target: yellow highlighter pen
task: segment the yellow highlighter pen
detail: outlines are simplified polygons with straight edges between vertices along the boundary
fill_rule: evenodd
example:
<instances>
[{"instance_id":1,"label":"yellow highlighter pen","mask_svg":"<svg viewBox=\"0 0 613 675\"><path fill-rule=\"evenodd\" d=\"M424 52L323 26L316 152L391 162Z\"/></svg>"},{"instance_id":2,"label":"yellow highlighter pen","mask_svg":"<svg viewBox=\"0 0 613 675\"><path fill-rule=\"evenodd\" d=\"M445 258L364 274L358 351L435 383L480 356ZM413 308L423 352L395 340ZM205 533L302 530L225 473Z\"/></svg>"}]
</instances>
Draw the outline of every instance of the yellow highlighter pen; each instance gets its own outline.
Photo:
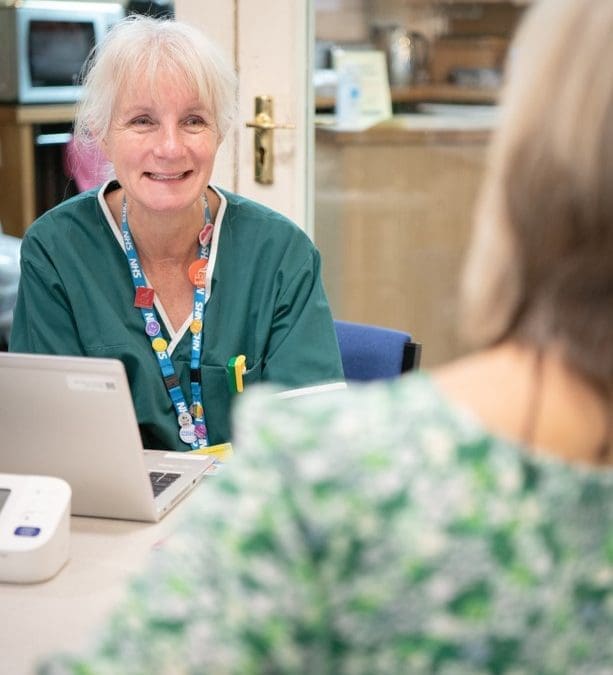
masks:
<instances>
[{"instance_id":1,"label":"yellow highlighter pen","mask_svg":"<svg viewBox=\"0 0 613 675\"><path fill-rule=\"evenodd\" d=\"M228 383L231 391L238 393L242 393L244 389L243 376L246 371L246 359L245 355L239 355L230 358L227 364Z\"/></svg>"}]
</instances>

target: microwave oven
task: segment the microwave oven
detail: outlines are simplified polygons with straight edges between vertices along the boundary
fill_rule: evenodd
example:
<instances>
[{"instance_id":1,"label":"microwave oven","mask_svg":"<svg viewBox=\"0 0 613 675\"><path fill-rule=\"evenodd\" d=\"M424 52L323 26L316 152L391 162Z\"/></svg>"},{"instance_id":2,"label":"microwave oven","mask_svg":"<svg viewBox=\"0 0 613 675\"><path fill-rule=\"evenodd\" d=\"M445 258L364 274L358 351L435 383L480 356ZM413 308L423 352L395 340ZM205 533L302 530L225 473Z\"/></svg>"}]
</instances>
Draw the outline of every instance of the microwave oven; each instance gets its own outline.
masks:
<instances>
[{"instance_id":1,"label":"microwave oven","mask_svg":"<svg viewBox=\"0 0 613 675\"><path fill-rule=\"evenodd\" d=\"M103 37L113 23L123 18L126 12L120 3L82 2L59 0L16 0L13 5L0 7L0 101L27 104L74 102L80 98L81 90L80 81L81 71L90 51Z\"/></svg>"}]
</instances>

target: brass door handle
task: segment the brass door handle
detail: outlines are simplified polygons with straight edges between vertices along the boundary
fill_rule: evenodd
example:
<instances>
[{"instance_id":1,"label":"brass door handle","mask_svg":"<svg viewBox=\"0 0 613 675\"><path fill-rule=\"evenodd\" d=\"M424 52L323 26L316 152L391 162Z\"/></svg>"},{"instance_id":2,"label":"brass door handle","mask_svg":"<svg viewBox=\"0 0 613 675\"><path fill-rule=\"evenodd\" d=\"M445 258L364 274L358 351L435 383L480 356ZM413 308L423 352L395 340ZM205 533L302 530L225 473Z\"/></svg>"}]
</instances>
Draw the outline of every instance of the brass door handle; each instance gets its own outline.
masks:
<instances>
[{"instance_id":1,"label":"brass door handle","mask_svg":"<svg viewBox=\"0 0 613 675\"><path fill-rule=\"evenodd\" d=\"M255 118L254 120L245 123L246 127L259 129L262 130L285 129L294 129L296 128L294 124L276 124L266 112L260 112Z\"/></svg>"},{"instance_id":2,"label":"brass door handle","mask_svg":"<svg viewBox=\"0 0 613 675\"><path fill-rule=\"evenodd\" d=\"M278 124L274 121L273 108L273 98L269 96L256 96L255 101L255 116L253 120L245 123L246 127L255 129L254 140L254 163L255 181L261 184L272 185L274 178L273 168L274 164L274 156L273 133L274 129L295 129L295 124Z\"/></svg>"}]
</instances>

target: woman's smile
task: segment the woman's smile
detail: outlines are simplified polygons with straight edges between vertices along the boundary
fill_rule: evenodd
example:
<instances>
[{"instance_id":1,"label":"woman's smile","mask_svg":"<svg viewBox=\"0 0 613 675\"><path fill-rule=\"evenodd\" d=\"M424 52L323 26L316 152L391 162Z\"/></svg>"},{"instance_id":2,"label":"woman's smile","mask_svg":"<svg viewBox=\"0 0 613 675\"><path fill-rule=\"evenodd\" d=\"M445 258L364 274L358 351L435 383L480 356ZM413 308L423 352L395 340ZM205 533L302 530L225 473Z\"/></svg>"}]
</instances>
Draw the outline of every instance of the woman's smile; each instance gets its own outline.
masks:
<instances>
[{"instance_id":1,"label":"woman's smile","mask_svg":"<svg viewBox=\"0 0 613 675\"><path fill-rule=\"evenodd\" d=\"M153 180L158 181L177 181L185 178L192 173L191 170L173 174L161 173L145 172L145 176Z\"/></svg>"}]
</instances>

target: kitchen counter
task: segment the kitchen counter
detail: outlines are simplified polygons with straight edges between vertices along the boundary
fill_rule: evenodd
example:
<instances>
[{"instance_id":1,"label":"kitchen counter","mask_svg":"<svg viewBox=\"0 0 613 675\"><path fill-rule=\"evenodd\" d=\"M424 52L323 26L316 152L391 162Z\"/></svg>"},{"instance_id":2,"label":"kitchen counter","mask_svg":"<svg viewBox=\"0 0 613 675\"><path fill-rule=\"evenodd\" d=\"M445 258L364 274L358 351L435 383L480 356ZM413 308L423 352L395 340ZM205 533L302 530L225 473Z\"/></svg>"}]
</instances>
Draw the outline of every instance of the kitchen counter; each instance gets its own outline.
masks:
<instances>
[{"instance_id":1,"label":"kitchen counter","mask_svg":"<svg viewBox=\"0 0 613 675\"><path fill-rule=\"evenodd\" d=\"M58 104L20 105L12 104L0 104L0 124L26 124L41 123L72 122L75 111L75 104L68 103Z\"/></svg>"},{"instance_id":2,"label":"kitchen counter","mask_svg":"<svg viewBox=\"0 0 613 675\"><path fill-rule=\"evenodd\" d=\"M458 86L453 84L443 83L428 83L424 84L412 84L408 86L391 86L391 99L393 103L420 103L426 101L436 101L440 103L464 103L495 104L499 98L499 89L495 88ZM318 95L316 90L315 102L316 110L334 109L335 99L334 94L326 95Z\"/></svg>"},{"instance_id":3,"label":"kitchen counter","mask_svg":"<svg viewBox=\"0 0 613 675\"><path fill-rule=\"evenodd\" d=\"M351 144L407 143L456 142L460 143L471 142L482 143L487 141L499 122L499 106L471 106L436 104L424 104L418 107L418 112L396 115L392 118L365 129L353 131L341 130L334 125L334 115L316 115L316 142L331 143L340 145Z\"/></svg>"}]
</instances>

